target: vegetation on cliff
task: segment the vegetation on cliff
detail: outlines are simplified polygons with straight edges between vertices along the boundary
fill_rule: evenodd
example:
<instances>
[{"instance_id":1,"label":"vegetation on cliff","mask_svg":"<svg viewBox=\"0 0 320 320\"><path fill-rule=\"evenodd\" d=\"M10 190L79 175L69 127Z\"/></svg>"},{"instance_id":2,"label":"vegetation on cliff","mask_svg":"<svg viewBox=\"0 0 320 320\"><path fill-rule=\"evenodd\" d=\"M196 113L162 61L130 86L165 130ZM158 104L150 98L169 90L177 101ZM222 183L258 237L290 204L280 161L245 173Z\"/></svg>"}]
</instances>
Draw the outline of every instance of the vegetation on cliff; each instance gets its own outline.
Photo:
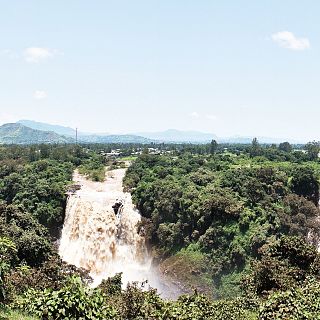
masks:
<instances>
[{"instance_id":1,"label":"vegetation on cliff","mask_svg":"<svg viewBox=\"0 0 320 320\"><path fill-rule=\"evenodd\" d=\"M259 145L256 140L251 146L228 146L228 151L214 143L206 145L159 145L159 155L149 154L147 148L128 169L125 181L126 189L131 191L135 202L143 217L142 228L162 269L175 281L183 281L185 290L195 287L193 292L182 296L176 301L167 301L161 298L154 289L142 290L139 284L131 284L125 290L121 290L121 275L106 280L96 289L89 288L90 278L85 271L63 263L58 255L55 243L64 219L65 192L72 179L72 171L78 166L89 173L103 167L105 159L99 155L101 151L107 152L112 146L67 146L43 145L22 147L16 146L0 147L0 316L6 319L184 319L315 319L320 312L319 290L320 258L315 245L319 229L318 221L319 167L318 159L314 157L316 144L307 145L308 152L295 151L286 144L268 147ZM122 156L128 156L137 146L127 145L122 148Z\"/></svg>"},{"instance_id":2,"label":"vegetation on cliff","mask_svg":"<svg viewBox=\"0 0 320 320\"><path fill-rule=\"evenodd\" d=\"M283 235L297 236L306 239L308 235L316 235L319 228L317 203L319 190L318 183L319 164L309 161L287 161L283 159L272 161L263 156L253 156L244 152L238 155L231 153L223 153L208 155L185 153L178 155L162 155L158 156L142 155L128 170L125 181L127 188L133 192L133 199L144 218L143 223L149 242L157 248L159 259L171 256L181 257L182 252L185 257L197 255L202 257L201 261L206 261L204 271L210 274L214 287L213 294L217 297L227 297L239 294L241 278L249 271L251 263L261 258L261 249L264 245L273 243ZM177 275L187 273L176 270Z\"/></svg>"}]
</instances>

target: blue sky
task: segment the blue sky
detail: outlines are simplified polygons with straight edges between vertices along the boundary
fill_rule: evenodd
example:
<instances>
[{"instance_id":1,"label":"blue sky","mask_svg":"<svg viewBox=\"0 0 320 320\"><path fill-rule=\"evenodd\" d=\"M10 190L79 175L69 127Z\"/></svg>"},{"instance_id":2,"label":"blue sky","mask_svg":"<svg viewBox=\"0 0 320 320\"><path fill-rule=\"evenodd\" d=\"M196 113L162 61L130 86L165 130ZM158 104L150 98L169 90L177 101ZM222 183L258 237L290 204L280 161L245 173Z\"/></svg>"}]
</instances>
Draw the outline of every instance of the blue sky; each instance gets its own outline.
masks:
<instances>
[{"instance_id":1,"label":"blue sky","mask_svg":"<svg viewBox=\"0 0 320 320\"><path fill-rule=\"evenodd\" d=\"M248 135L266 136L297 139L319 139L318 125L320 117L320 44L319 1L277 0L246 1L182 0L67 0L44 1L40 0L0 0L0 123L16 121L23 118L78 127L83 131L108 132L116 133L163 130L170 128L211 132L219 136Z\"/></svg>"}]
</instances>

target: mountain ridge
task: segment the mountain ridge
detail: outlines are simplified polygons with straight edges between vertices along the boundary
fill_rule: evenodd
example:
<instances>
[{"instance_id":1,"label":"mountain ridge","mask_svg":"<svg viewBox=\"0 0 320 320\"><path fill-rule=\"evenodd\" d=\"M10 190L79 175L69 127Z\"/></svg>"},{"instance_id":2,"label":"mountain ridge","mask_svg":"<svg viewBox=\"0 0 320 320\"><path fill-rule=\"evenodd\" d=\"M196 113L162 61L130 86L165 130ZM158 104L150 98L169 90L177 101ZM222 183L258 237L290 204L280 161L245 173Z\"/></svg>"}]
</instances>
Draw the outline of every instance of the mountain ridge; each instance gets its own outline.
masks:
<instances>
[{"instance_id":1,"label":"mountain ridge","mask_svg":"<svg viewBox=\"0 0 320 320\"><path fill-rule=\"evenodd\" d=\"M27 120L23 119L18 121L15 123L19 123L25 126L36 130L47 131L51 131L55 132L60 135L70 136L75 137L76 133L76 130L70 127L59 125L50 124L31 120Z\"/></svg>"},{"instance_id":2,"label":"mountain ridge","mask_svg":"<svg viewBox=\"0 0 320 320\"><path fill-rule=\"evenodd\" d=\"M42 128L55 128L56 126L58 132L66 132L73 129L68 127L49 125L47 127L45 123L34 123L29 120L22 120L15 123L7 123L0 126L0 144L26 144L49 143L75 143L75 135L62 135L52 131L35 129L22 124L22 122ZM84 143L138 143L145 144L153 142L153 141L147 138L133 135L99 135L82 133L82 135L78 136L78 141Z\"/></svg>"},{"instance_id":3,"label":"mountain ridge","mask_svg":"<svg viewBox=\"0 0 320 320\"><path fill-rule=\"evenodd\" d=\"M47 143L68 143L73 142L68 138L63 136L56 133L52 131L45 131L33 129L23 125L20 123L7 123L0 126L0 144L24 144Z\"/></svg>"},{"instance_id":4,"label":"mountain ridge","mask_svg":"<svg viewBox=\"0 0 320 320\"><path fill-rule=\"evenodd\" d=\"M95 133L89 133L78 131L78 141L86 143L149 143L153 142L158 143L164 142L169 143L208 143L212 140L217 140L218 143L243 144L250 144L254 136L242 136L220 137L215 134L192 130L186 130L168 129L163 131L151 132L137 132L125 134ZM20 123L30 128L37 130L52 131L63 136L75 138L76 130L70 127L56 125L30 120L20 120L16 123ZM269 144L273 143L278 144L283 141L287 141L293 144L302 144L306 142L302 141L298 141L293 139L286 139L256 136L260 143Z\"/></svg>"}]
</instances>

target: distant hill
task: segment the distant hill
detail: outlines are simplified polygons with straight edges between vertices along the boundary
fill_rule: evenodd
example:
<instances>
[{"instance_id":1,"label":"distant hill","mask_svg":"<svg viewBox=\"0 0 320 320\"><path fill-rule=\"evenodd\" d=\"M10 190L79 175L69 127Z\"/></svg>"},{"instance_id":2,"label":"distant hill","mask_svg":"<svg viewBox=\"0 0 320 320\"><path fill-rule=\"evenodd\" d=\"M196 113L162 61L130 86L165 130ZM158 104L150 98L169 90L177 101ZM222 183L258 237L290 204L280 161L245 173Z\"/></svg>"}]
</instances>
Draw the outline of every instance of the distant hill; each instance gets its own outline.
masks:
<instances>
[{"instance_id":1,"label":"distant hill","mask_svg":"<svg viewBox=\"0 0 320 320\"><path fill-rule=\"evenodd\" d=\"M74 138L76 134L76 130L73 128L65 126L60 125L56 125L42 122L39 122L31 120L20 120L16 122L26 126L33 129L45 131L52 131L60 135L66 136ZM84 136L95 135L104 136L109 134L107 133L100 133L102 134L83 132L78 130L78 136Z\"/></svg>"},{"instance_id":2,"label":"distant hill","mask_svg":"<svg viewBox=\"0 0 320 320\"><path fill-rule=\"evenodd\" d=\"M207 133L196 131L184 131L172 129L158 132L140 132L131 134L115 135L116 134L98 133L93 134L82 132L78 132L78 141L85 143L149 143L153 142L158 143L162 142L173 143L208 143L214 139L219 143L242 144L250 144L254 137L244 136L223 137L219 137L212 133ZM67 137L73 141L75 136L75 131L73 128L28 120L19 120L17 123L36 130L55 132L59 136L64 136L66 137L59 137L65 139ZM304 143L302 141L296 141L292 139L283 139L267 137L258 137L259 142L267 144L275 143L277 144L286 140L294 144Z\"/></svg>"},{"instance_id":3,"label":"distant hill","mask_svg":"<svg viewBox=\"0 0 320 320\"><path fill-rule=\"evenodd\" d=\"M195 131L182 131L173 129L169 129L169 130L158 132L144 132L136 133L137 135L142 136L147 138L164 142L175 142L198 143L196 142L203 143L209 142L213 139L217 139L219 138L215 135L211 133L206 133Z\"/></svg>"},{"instance_id":4,"label":"distant hill","mask_svg":"<svg viewBox=\"0 0 320 320\"><path fill-rule=\"evenodd\" d=\"M25 126L36 130L47 131L52 131L60 135L75 137L76 131L72 128L59 125L56 125L39 122L34 121L30 120L20 120L16 123L19 123Z\"/></svg>"},{"instance_id":5,"label":"distant hill","mask_svg":"<svg viewBox=\"0 0 320 320\"><path fill-rule=\"evenodd\" d=\"M0 144L24 144L47 143L67 143L72 142L72 139L61 136L54 132L50 131L46 131L36 130L25 126L20 123L8 123L0 126Z\"/></svg>"},{"instance_id":6,"label":"distant hill","mask_svg":"<svg viewBox=\"0 0 320 320\"><path fill-rule=\"evenodd\" d=\"M85 143L138 143L145 144L153 141L145 137L134 135L121 135L99 134L91 134L82 132L78 132L78 141ZM74 139L76 132L73 128L58 125L54 125L46 123L38 122L30 120L19 120L16 124L21 124L32 129L44 131L50 131L54 132L59 135L63 135L68 137Z\"/></svg>"}]
</instances>

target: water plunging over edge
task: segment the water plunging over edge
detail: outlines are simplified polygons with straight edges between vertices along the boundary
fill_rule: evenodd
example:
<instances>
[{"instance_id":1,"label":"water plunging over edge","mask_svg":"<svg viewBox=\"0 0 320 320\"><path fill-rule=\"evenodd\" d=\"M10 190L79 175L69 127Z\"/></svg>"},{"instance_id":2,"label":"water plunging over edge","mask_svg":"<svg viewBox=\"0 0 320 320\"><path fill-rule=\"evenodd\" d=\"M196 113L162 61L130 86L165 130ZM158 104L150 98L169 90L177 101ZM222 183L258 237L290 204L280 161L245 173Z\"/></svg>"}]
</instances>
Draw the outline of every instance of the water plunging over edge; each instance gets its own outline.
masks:
<instances>
[{"instance_id":1,"label":"water plunging over edge","mask_svg":"<svg viewBox=\"0 0 320 320\"><path fill-rule=\"evenodd\" d=\"M67 202L66 215L60 241L59 254L63 260L78 267L88 270L94 281L92 286L97 286L103 279L113 276L117 273L122 272L122 279L124 287L129 282L148 280L149 285L162 291L160 287L158 278L151 266L152 260L147 251L144 237L138 233L137 225L142 218L133 205L130 193L123 192L122 180L127 169L116 169L108 172L105 182L91 182L75 171L73 178L74 182L82 187L69 195Z\"/></svg>"}]
</instances>

